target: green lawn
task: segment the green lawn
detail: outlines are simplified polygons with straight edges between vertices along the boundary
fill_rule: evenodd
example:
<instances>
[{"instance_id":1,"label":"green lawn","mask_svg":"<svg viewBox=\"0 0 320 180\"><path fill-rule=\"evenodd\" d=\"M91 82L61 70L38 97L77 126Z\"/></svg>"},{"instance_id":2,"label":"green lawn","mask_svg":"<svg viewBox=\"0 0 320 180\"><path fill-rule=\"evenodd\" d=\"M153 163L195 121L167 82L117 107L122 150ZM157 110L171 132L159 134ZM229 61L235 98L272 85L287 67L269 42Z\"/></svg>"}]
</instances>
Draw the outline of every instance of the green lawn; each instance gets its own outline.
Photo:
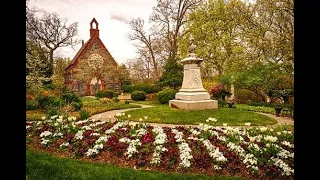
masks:
<instances>
[{"instance_id":1,"label":"green lawn","mask_svg":"<svg viewBox=\"0 0 320 180\"><path fill-rule=\"evenodd\" d=\"M127 111L126 114L131 115L130 120L137 120L140 118L144 118L144 116L148 116L147 120L143 120L146 122L159 123L182 124L192 124L207 123L206 120L210 117L216 118L219 121L215 124L219 126L226 122L229 125L244 125L244 123L248 122L252 125L267 125L276 124L277 122L275 119L256 113L238 109L236 108L224 108L220 107L214 110L203 110L189 111L171 108L167 104L159 105L153 104L155 107ZM215 125L210 122L209 124Z\"/></svg>"},{"instance_id":2,"label":"green lawn","mask_svg":"<svg viewBox=\"0 0 320 180\"><path fill-rule=\"evenodd\" d=\"M119 102L111 104L107 104L101 103L98 99L89 97L82 97L80 98L83 104L82 108L80 109L88 111L90 115L92 115L103 112L113 110L142 107L140 105L132 104L126 104L123 102ZM46 112L43 110L40 109L36 110L30 110L26 111L26 120L37 121L42 120L41 117L46 115ZM70 112L69 115L79 117L79 112L75 112Z\"/></svg>"},{"instance_id":3,"label":"green lawn","mask_svg":"<svg viewBox=\"0 0 320 180\"><path fill-rule=\"evenodd\" d=\"M231 177L219 176L211 177L200 175L186 175L175 173L169 173L149 171L137 170L120 167L98 163L92 163L71 159L56 157L52 155L45 153L36 152L26 148L26 180L43 179L56 179L62 180L66 179L83 180L90 179L98 180L102 179L115 180L143 179L148 180L155 179L177 179L175 180L182 179L186 180L188 179L192 180L197 179L207 179L228 180L232 180L243 179L245 178Z\"/></svg>"}]
</instances>

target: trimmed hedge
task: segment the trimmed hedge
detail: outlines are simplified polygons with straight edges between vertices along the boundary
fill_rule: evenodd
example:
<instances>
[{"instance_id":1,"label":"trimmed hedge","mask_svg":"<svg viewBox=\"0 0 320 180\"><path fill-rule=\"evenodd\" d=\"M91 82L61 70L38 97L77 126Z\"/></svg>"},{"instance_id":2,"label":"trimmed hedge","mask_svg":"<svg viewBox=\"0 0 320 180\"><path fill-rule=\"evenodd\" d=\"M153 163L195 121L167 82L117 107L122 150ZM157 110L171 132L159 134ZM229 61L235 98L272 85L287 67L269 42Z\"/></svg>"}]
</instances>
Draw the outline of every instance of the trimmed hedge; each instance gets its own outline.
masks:
<instances>
[{"instance_id":1,"label":"trimmed hedge","mask_svg":"<svg viewBox=\"0 0 320 180\"><path fill-rule=\"evenodd\" d=\"M176 95L177 91L173 89L171 89L167 88L157 93L157 99L160 103L164 104L169 102L169 101L174 99L175 97L175 93Z\"/></svg>"},{"instance_id":2,"label":"trimmed hedge","mask_svg":"<svg viewBox=\"0 0 320 180\"><path fill-rule=\"evenodd\" d=\"M144 101L146 98L147 93L146 93L143 91L133 91L131 94L132 101L133 100L140 101Z\"/></svg>"},{"instance_id":3,"label":"trimmed hedge","mask_svg":"<svg viewBox=\"0 0 320 180\"><path fill-rule=\"evenodd\" d=\"M155 85L153 84L137 84L133 85L124 85L122 86L122 90L127 93L132 93L134 91L142 91L148 94L152 93L159 92L160 89Z\"/></svg>"}]
</instances>

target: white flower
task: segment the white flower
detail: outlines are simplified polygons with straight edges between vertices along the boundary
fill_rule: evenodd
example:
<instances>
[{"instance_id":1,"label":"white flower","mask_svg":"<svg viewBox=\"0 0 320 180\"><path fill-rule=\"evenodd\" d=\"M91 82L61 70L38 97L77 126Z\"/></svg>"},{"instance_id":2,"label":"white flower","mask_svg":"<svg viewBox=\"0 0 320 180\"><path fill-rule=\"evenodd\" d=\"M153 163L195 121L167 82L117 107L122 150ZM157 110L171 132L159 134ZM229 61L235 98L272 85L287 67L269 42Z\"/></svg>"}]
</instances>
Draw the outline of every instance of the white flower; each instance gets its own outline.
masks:
<instances>
[{"instance_id":1,"label":"white flower","mask_svg":"<svg viewBox=\"0 0 320 180\"><path fill-rule=\"evenodd\" d=\"M50 119L54 119L58 117L58 115L54 115L53 117L52 115Z\"/></svg>"},{"instance_id":2,"label":"white flower","mask_svg":"<svg viewBox=\"0 0 320 180\"><path fill-rule=\"evenodd\" d=\"M277 132L277 135L281 135L282 133L281 132Z\"/></svg>"},{"instance_id":3,"label":"white flower","mask_svg":"<svg viewBox=\"0 0 320 180\"><path fill-rule=\"evenodd\" d=\"M252 124L250 123L245 123L246 126L250 126Z\"/></svg>"},{"instance_id":4,"label":"white flower","mask_svg":"<svg viewBox=\"0 0 320 180\"><path fill-rule=\"evenodd\" d=\"M121 113L122 116L126 116L125 115L124 111L123 113Z\"/></svg>"},{"instance_id":5,"label":"white flower","mask_svg":"<svg viewBox=\"0 0 320 180\"><path fill-rule=\"evenodd\" d=\"M59 123L54 123L54 126L59 126Z\"/></svg>"},{"instance_id":6,"label":"white flower","mask_svg":"<svg viewBox=\"0 0 320 180\"><path fill-rule=\"evenodd\" d=\"M262 132L266 131L268 128L266 127L261 127L260 130Z\"/></svg>"},{"instance_id":7,"label":"white flower","mask_svg":"<svg viewBox=\"0 0 320 180\"><path fill-rule=\"evenodd\" d=\"M69 146L69 142L65 142L67 143L62 143L60 146L60 148Z\"/></svg>"},{"instance_id":8,"label":"white flower","mask_svg":"<svg viewBox=\"0 0 320 180\"><path fill-rule=\"evenodd\" d=\"M41 118L42 120L46 120L44 119L47 117L43 116Z\"/></svg>"},{"instance_id":9,"label":"white flower","mask_svg":"<svg viewBox=\"0 0 320 180\"><path fill-rule=\"evenodd\" d=\"M142 122L142 118L139 118L139 121Z\"/></svg>"},{"instance_id":10,"label":"white flower","mask_svg":"<svg viewBox=\"0 0 320 180\"><path fill-rule=\"evenodd\" d=\"M275 137L267 135L267 136L264 137L265 142L266 141L275 142L279 139L276 137Z\"/></svg>"},{"instance_id":11,"label":"white flower","mask_svg":"<svg viewBox=\"0 0 320 180\"><path fill-rule=\"evenodd\" d=\"M123 115L121 113L117 113L115 116L118 117Z\"/></svg>"},{"instance_id":12,"label":"white flower","mask_svg":"<svg viewBox=\"0 0 320 180\"><path fill-rule=\"evenodd\" d=\"M147 118L148 120L148 116L144 116L145 121Z\"/></svg>"},{"instance_id":13,"label":"white flower","mask_svg":"<svg viewBox=\"0 0 320 180\"><path fill-rule=\"evenodd\" d=\"M223 123L223 127L224 125L226 128L227 124L228 123Z\"/></svg>"},{"instance_id":14,"label":"white flower","mask_svg":"<svg viewBox=\"0 0 320 180\"><path fill-rule=\"evenodd\" d=\"M132 117L130 116L132 115L128 115L128 118Z\"/></svg>"},{"instance_id":15,"label":"white flower","mask_svg":"<svg viewBox=\"0 0 320 180\"><path fill-rule=\"evenodd\" d=\"M40 137L46 137L52 135L52 132L48 131L43 131L40 135Z\"/></svg>"},{"instance_id":16,"label":"white flower","mask_svg":"<svg viewBox=\"0 0 320 180\"><path fill-rule=\"evenodd\" d=\"M113 118L111 117L113 116L108 116L109 119Z\"/></svg>"}]
</instances>

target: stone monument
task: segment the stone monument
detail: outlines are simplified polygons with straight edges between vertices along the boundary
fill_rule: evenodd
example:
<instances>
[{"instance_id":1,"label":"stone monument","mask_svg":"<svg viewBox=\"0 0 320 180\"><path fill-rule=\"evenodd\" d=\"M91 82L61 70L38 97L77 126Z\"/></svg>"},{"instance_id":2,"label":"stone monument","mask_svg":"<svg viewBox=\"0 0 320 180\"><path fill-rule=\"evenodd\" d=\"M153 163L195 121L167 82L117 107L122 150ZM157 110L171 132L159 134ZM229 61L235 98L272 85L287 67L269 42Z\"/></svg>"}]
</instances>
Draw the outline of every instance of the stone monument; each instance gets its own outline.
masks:
<instances>
[{"instance_id":1,"label":"stone monument","mask_svg":"<svg viewBox=\"0 0 320 180\"><path fill-rule=\"evenodd\" d=\"M201 78L200 65L203 59L196 57L195 50L196 46L193 42L194 40L192 36L190 38L190 42L188 50L188 56L181 61L184 67L184 73L182 86L178 93L175 95L175 99L169 101L169 107L174 108L189 110L195 110L214 109L218 109L218 100L211 100L209 94L203 87Z\"/></svg>"}]
</instances>

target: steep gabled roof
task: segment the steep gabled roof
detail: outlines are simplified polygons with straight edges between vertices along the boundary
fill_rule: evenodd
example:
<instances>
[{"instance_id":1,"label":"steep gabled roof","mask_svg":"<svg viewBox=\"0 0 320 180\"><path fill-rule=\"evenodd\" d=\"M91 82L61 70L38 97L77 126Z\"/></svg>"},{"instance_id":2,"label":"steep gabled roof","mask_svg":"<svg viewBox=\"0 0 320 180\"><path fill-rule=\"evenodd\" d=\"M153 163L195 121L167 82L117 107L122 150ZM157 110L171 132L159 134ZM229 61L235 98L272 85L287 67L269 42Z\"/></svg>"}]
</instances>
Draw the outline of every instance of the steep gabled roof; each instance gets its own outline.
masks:
<instances>
[{"instance_id":1,"label":"steep gabled roof","mask_svg":"<svg viewBox=\"0 0 320 180\"><path fill-rule=\"evenodd\" d=\"M65 70L66 71L76 64L77 64L78 61L81 56L82 55L86 52L91 45L94 39L98 41L98 45L99 43L105 51L110 55L112 61L115 66L119 65L117 63L112 56L103 43L100 38L96 35L95 35L89 39L80 49L72 60L70 64Z\"/></svg>"}]
</instances>

